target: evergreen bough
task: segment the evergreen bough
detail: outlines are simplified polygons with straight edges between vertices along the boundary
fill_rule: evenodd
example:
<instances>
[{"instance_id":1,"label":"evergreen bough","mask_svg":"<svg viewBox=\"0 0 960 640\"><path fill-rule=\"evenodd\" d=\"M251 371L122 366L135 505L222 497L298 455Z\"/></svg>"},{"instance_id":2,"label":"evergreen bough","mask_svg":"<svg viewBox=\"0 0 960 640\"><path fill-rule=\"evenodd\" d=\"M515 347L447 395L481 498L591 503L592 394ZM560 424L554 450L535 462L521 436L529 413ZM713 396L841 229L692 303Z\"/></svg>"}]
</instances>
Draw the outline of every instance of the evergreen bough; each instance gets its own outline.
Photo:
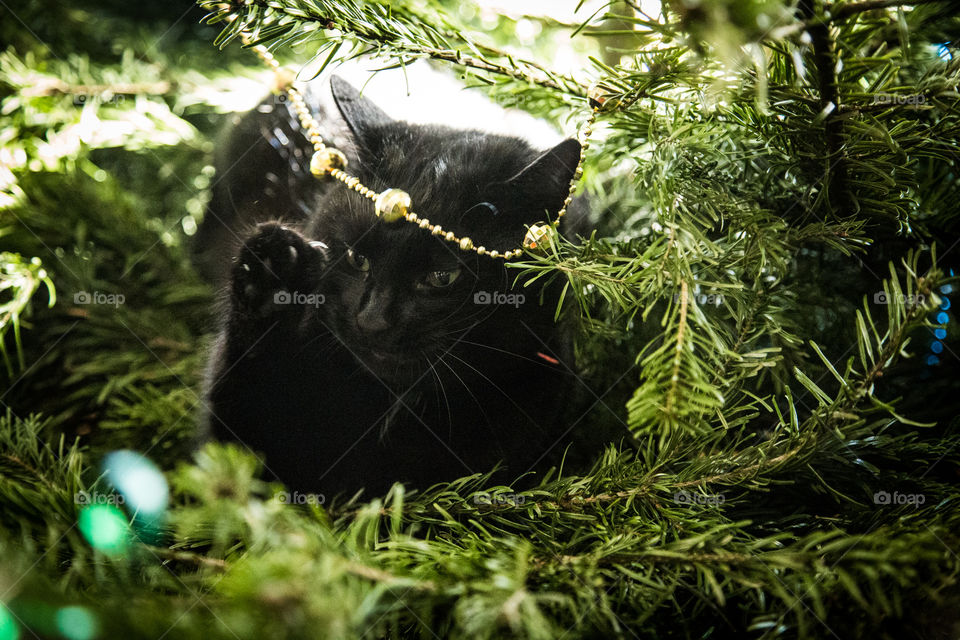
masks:
<instances>
[{"instance_id":1,"label":"evergreen bough","mask_svg":"<svg viewBox=\"0 0 960 640\"><path fill-rule=\"evenodd\" d=\"M492 16L467 3L339 0L200 0L200 8L135 8L118 1L93 9L41 1L7 7L0 29L0 114L3 119L0 179L0 403L0 637L365 637L950 638L958 636L958 513L957 344L950 302L956 289L960 57L960 13L949 0L668 1L655 17L633 2L613 2L575 25L535 16ZM594 85L606 97L584 171L597 229L586 239L563 238L512 265L519 283L549 277L566 285L561 311L579 318L578 364L594 405L571 429L591 429L622 420L636 441L614 443L582 477L560 470L523 493L475 475L421 492L349 497L303 506L278 500L285 488L262 481L257 457L238 446L211 444L192 454L200 375L214 324L212 293L191 270L187 248L213 180L210 155L223 113L251 106L270 79L236 37L242 27L289 63L311 61L310 74L346 58L371 55L388 68L427 58L503 104L518 105L571 131L582 121ZM122 554L96 550L78 524L88 495L114 495L102 474L102 455L122 447L142 451L166 470L173 498L160 530L147 530L127 511L131 539ZM565 35L584 65L570 74L549 69L555 34ZM535 25L541 38L522 46L513 37L519 19ZM95 293L114 304L84 304Z\"/></svg>"}]
</instances>

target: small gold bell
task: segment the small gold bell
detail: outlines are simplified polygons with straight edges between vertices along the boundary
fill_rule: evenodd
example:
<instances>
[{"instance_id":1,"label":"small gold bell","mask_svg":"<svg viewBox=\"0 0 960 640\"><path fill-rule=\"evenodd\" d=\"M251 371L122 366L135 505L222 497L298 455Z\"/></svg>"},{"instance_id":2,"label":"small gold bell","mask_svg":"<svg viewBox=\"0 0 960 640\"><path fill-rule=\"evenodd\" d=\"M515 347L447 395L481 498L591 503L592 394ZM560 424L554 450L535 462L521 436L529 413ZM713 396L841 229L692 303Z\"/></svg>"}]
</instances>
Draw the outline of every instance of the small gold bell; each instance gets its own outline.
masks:
<instances>
[{"instance_id":1,"label":"small gold bell","mask_svg":"<svg viewBox=\"0 0 960 640\"><path fill-rule=\"evenodd\" d=\"M588 90L588 99L590 107L601 111L614 108L619 104L619 99L615 98L609 92L598 85L595 85Z\"/></svg>"},{"instance_id":2,"label":"small gold bell","mask_svg":"<svg viewBox=\"0 0 960 640\"><path fill-rule=\"evenodd\" d=\"M387 222L393 222L401 219L405 217L411 204L411 198L407 193L399 189L392 188L380 193L375 202L376 215Z\"/></svg>"},{"instance_id":3,"label":"small gold bell","mask_svg":"<svg viewBox=\"0 0 960 640\"><path fill-rule=\"evenodd\" d=\"M536 249L547 243L550 233L550 229L549 225L538 225L534 224L529 228L523 242L523 246L528 249Z\"/></svg>"},{"instance_id":4,"label":"small gold bell","mask_svg":"<svg viewBox=\"0 0 960 640\"><path fill-rule=\"evenodd\" d=\"M335 169L344 169L347 165L347 160L344 154L337 149L331 147L327 147L319 151L315 152L311 159L310 168L312 174L319 178L324 177L331 171Z\"/></svg>"}]
</instances>

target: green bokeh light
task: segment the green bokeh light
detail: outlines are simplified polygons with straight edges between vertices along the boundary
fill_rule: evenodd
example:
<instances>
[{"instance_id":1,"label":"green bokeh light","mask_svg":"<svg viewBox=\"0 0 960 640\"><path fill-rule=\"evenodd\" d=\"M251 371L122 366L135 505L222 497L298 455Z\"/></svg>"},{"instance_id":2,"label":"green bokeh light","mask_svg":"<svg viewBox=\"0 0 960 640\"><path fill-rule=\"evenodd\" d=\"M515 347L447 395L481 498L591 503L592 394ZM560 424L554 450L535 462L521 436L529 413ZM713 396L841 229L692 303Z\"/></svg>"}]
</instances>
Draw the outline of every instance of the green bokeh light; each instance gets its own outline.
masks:
<instances>
[{"instance_id":1,"label":"green bokeh light","mask_svg":"<svg viewBox=\"0 0 960 640\"><path fill-rule=\"evenodd\" d=\"M99 630L98 619L87 609L80 606L69 606L60 609L56 615L57 628L62 635L69 640L90 640L96 637Z\"/></svg>"},{"instance_id":2,"label":"green bokeh light","mask_svg":"<svg viewBox=\"0 0 960 640\"><path fill-rule=\"evenodd\" d=\"M19 637L19 630L17 622L5 605L0 604L0 640L17 640Z\"/></svg>"},{"instance_id":3,"label":"green bokeh light","mask_svg":"<svg viewBox=\"0 0 960 640\"><path fill-rule=\"evenodd\" d=\"M93 505L84 508L81 512L79 519L79 527L82 533L92 547L109 554L119 554L126 550L130 539L128 522L122 511L113 505Z\"/></svg>"}]
</instances>

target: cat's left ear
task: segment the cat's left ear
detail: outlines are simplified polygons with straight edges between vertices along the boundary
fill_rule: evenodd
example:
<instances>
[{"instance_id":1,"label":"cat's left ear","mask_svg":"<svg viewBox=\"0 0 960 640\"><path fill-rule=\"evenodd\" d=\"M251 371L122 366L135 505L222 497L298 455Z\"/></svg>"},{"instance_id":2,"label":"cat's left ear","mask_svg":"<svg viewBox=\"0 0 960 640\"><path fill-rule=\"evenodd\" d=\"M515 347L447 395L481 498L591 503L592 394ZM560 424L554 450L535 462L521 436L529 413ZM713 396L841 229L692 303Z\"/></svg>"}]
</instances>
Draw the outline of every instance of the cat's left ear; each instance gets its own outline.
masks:
<instances>
[{"instance_id":1,"label":"cat's left ear","mask_svg":"<svg viewBox=\"0 0 960 640\"><path fill-rule=\"evenodd\" d=\"M345 80L337 76L333 76L330 81L333 98L339 110L358 143L369 148L374 147L371 134L373 130L394 123L392 119L368 98L362 97L358 91Z\"/></svg>"},{"instance_id":2,"label":"cat's left ear","mask_svg":"<svg viewBox=\"0 0 960 640\"><path fill-rule=\"evenodd\" d=\"M578 165L581 149L580 143L575 139L567 139L542 154L507 182L516 197L532 212L542 217L545 212L554 217L561 207L569 192L569 186Z\"/></svg>"}]
</instances>

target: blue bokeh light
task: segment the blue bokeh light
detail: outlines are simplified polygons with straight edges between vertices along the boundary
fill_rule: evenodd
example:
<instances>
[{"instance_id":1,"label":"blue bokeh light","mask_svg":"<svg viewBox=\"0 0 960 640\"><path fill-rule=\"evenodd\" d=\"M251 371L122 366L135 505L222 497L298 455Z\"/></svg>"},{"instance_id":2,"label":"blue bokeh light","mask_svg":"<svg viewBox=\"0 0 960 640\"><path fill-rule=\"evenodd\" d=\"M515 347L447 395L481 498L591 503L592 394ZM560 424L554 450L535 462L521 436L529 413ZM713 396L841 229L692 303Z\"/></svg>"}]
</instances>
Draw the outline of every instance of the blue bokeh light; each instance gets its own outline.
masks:
<instances>
[{"instance_id":1,"label":"blue bokeh light","mask_svg":"<svg viewBox=\"0 0 960 640\"><path fill-rule=\"evenodd\" d=\"M157 466L141 454L126 449L109 453L102 464L108 480L124 498L133 512L149 517L156 517L164 512L168 504L169 492L167 481Z\"/></svg>"},{"instance_id":2,"label":"blue bokeh light","mask_svg":"<svg viewBox=\"0 0 960 640\"><path fill-rule=\"evenodd\" d=\"M86 608L79 606L68 606L60 609L56 614L56 622L58 629L63 636L70 640L91 640L99 634L99 624L97 618Z\"/></svg>"}]
</instances>

